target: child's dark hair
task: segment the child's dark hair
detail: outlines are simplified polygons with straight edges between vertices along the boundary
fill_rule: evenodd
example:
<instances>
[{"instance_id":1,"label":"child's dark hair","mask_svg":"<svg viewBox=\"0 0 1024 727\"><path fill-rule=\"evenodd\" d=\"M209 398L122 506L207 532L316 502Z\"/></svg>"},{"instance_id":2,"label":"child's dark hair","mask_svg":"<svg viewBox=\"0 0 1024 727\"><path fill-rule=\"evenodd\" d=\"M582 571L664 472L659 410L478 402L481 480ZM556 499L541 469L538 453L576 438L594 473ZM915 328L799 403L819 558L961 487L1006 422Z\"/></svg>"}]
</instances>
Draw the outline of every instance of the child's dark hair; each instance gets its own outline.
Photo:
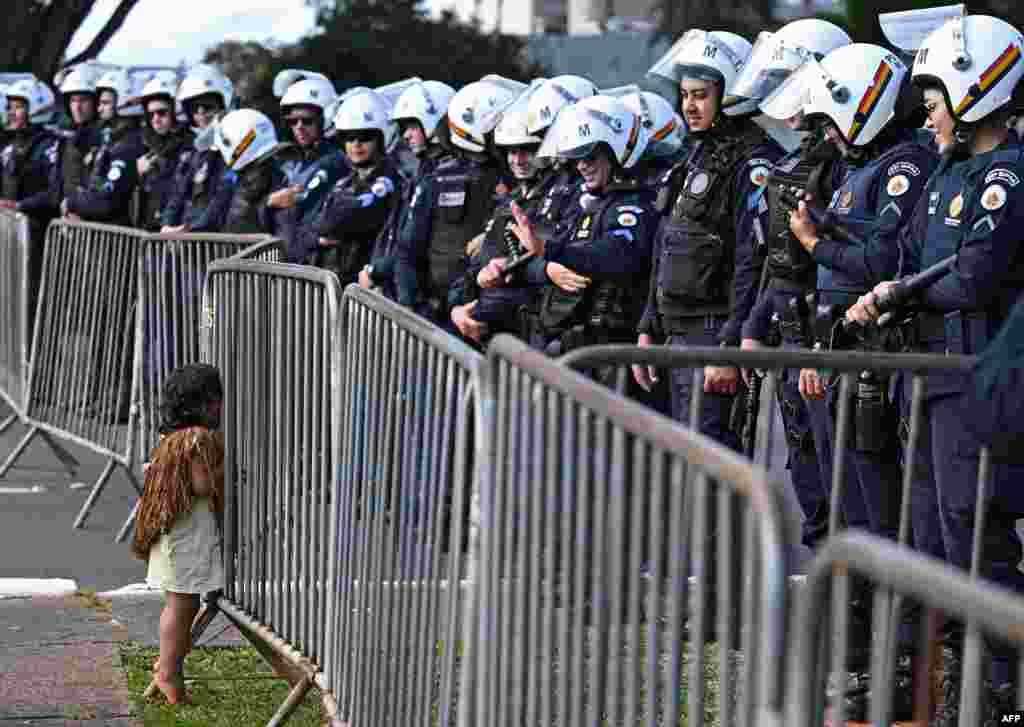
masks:
<instances>
[{"instance_id":1,"label":"child's dark hair","mask_svg":"<svg viewBox=\"0 0 1024 727\"><path fill-rule=\"evenodd\" d=\"M213 366L206 364L189 364L174 370L168 377L164 385L162 401L160 408L160 434L167 434L188 427L207 425L207 404L223 399L223 389L218 370Z\"/></svg>"}]
</instances>

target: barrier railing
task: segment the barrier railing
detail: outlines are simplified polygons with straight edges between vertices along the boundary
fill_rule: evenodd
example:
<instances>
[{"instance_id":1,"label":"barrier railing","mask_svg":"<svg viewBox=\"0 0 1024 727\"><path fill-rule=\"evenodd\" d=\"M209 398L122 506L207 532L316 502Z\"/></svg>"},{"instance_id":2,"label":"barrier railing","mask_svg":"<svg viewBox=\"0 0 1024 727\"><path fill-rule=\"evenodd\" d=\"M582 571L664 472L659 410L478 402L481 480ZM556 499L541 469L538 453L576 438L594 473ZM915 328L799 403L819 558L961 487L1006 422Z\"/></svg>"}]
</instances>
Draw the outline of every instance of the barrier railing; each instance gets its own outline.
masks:
<instances>
[{"instance_id":1,"label":"barrier railing","mask_svg":"<svg viewBox=\"0 0 1024 727\"><path fill-rule=\"evenodd\" d=\"M461 724L678 724L685 714L689 726L704 724L705 710L718 712L717 723L749 725L781 712L786 641L788 554L781 489L760 470L712 441L563 367L508 336L492 341L482 379L478 456L481 463L479 597L466 638L468 676ZM718 672L719 697L714 705L704 670L713 663Z\"/></svg>"},{"instance_id":2,"label":"barrier railing","mask_svg":"<svg viewBox=\"0 0 1024 727\"><path fill-rule=\"evenodd\" d=\"M979 725L983 723L979 713L979 698L983 676L980 654L982 635L1019 647L1024 646L1024 603L1019 594L971 579L961 571L890 541L851 531L830 538L822 547L812 563L799 603L792 661L786 725L797 727L815 727L824 723L824 692L830 664L823 657L822 641L833 638L827 633L826 624L839 618L831 592L842 589L850 574L857 574L882 587L877 592L890 589L941 613L968 622L961 682L962 703L959 715L959 725ZM871 724L890 724L892 664L876 654L871 673ZM876 624L873 631L884 633L889 614L885 608L874 609ZM918 710L927 723L926 704L918 703ZM1017 705L1023 695L1018 691Z\"/></svg>"},{"instance_id":3,"label":"barrier railing","mask_svg":"<svg viewBox=\"0 0 1024 727\"><path fill-rule=\"evenodd\" d=\"M300 701L333 653L332 634L327 627L340 599L337 570L341 453L341 362L340 287L334 274L308 267L230 259L211 263L206 282L206 301L215 310L209 338L209 361L221 370L225 391L226 488L224 541L226 588L216 607L227 615L294 685L294 693L275 718L283 720ZM324 695L331 714L338 711L331 692Z\"/></svg>"},{"instance_id":4,"label":"barrier railing","mask_svg":"<svg viewBox=\"0 0 1024 727\"><path fill-rule=\"evenodd\" d=\"M261 235L180 234L147 236L141 243L138 285L139 317L136 338L138 348L136 380L138 384L134 397L139 413L139 447L136 457L138 463L145 462L158 440L159 412L165 379L176 367L200 361L200 339L203 287L207 269L212 261L242 254L258 259L281 259L284 242ZM118 543L125 539L134 523L134 509L117 536ZM78 521L84 522L89 510L84 507ZM95 498L85 503L91 508Z\"/></svg>"},{"instance_id":5,"label":"barrier railing","mask_svg":"<svg viewBox=\"0 0 1024 727\"><path fill-rule=\"evenodd\" d=\"M465 554L473 469L473 377L482 360L479 354L454 337L385 298L352 285L347 288L342 306L341 421L340 497L335 512L340 540L337 551L337 609L328 615L329 649L322 663L326 689L338 696L341 721L353 724L452 724L459 680L462 593L468 569Z\"/></svg>"},{"instance_id":6,"label":"barrier railing","mask_svg":"<svg viewBox=\"0 0 1024 727\"><path fill-rule=\"evenodd\" d=\"M0 297L4 302L0 332L0 397L15 413L0 424L0 432L5 430L24 413L26 407L25 396L27 385L30 337L29 325L30 312L29 271L29 258L32 241L29 220L23 215L7 210L0 210Z\"/></svg>"}]
</instances>

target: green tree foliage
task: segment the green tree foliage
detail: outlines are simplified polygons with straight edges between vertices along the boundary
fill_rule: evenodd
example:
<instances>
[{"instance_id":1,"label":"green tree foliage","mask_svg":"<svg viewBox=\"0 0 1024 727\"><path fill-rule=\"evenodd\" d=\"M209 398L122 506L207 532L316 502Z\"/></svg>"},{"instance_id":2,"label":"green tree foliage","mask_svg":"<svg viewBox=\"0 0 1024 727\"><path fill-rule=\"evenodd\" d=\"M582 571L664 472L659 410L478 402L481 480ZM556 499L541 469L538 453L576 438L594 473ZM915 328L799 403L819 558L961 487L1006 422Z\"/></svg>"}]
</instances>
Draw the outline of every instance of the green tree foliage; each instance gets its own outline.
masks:
<instances>
[{"instance_id":1,"label":"green tree foliage","mask_svg":"<svg viewBox=\"0 0 1024 727\"><path fill-rule=\"evenodd\" d=\"M301 68L321 72L333 79L339 90L358 85L377 86L415 76L444 81L458 88L485 75L493 73L524 81L542 74L544 69L526 63L522 38L493 33L485 35L477 26L458 22L450 11L435 20L427 16L421 0L319 0L312 3L317 11L317 29L293 45L276 47L226 41L210 49L205 60L220 65L236 84L239 95L246 104L272 112L277 108L270 88L274 75L282 68Z\"/></svg>"}]
</instances>

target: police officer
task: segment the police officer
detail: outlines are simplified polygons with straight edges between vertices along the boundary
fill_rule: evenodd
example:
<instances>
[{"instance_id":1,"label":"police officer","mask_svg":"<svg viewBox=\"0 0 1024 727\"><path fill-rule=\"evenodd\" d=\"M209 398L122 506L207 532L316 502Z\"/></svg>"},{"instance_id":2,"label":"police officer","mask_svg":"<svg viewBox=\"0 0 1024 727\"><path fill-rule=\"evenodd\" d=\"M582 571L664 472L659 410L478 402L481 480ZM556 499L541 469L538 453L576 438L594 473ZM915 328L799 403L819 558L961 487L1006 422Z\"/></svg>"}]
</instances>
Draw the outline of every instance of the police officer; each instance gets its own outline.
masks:
<instances>
[{"instance_id":1,"label":"police officer","mask_svg":"<svg viewBox=\"0 0 1024 727\"><path fill-rule=\"evenodd\" d=\"M174 188L163 209L161 216L161 231L167 233L186 232L217 232L224 212L215 208L214 201L226 197L219 193L224 184L225 170L223 158L217 149L213 148L214 122L221 117L231 105L233 98L233 84L217 68L207 65L198 65L190 70L177 90L177 99L191 123L196 139L196 149L185 164L179 164L175 172Z\"/></svg>"},{"instance_id":2,"label":"police officer","mask_svg":"<svg viewBox=\"0 0 1024 727\"><path fill-rule=\"evenodd\" d=\"M349 166L353 171L338 181L327 196L310 229L300 232L299 239L310 240L304 249L290 252L289 258L311 257L314 264L335 271L343 286L357 281L358 274L368 262L374 242L399 198L403 180L398 167L386 152L396 135L395 125L389 119L391 107L387 100L371 89L345 98L333 120Z\"/></svg>"},{"instance_id":3,"label":"police officer","mask_svg":"<svg viewBox=\"0 0 1024 727\"><path fill-rule=\"evenodd\" d=\"M859 293L895 272L899 258L898 233L907 222L938 159L932 150L922 145L913 127L920 127L918 95L910 94L911 103L899 103L906 94L908 69L893 53L877 45L853 44L831 52L804 82L811 99L804 110L809 124L817 124L845 158L846 173L829 206L844 227L865 240L864 246L843 243L818 230L809 219L805 203L793 214L790 230L818 264L818 304L845 308L855 302ZM847 526L866 528L877 535L894 539L898 536L901 486L900 448L896 428L898 416L886 382L869 370L860 374L854 401L853 433L848 446L847 482L844 491L844 513ZM869 689L871 585L859 579L853 583L850 648L851 683L846 688L847 709L852 719L866 719L870 701ZM901 658L897 667L893 706L895 719L910 719L914 708L909 658ZM814 370L801 371L801 390L810 398L826 396L831 410L837 410L839 391L836 381L824 382ZM835 441L835 419L815 407L812 422L821 437ZM913 639L908 636L902 646L909 652ZM903 107L914 111L904 118Z\"/></svg>"},{"instance_id":4,"label":"police officer","mask_svg":"<svg viewBox=\"0 0 1024 727\"><path fill-rule=\"evenodd\" d=\"M272 207L267 203L273 191L287 186L287 181L277 162L279 156L289 150L290 144L279 142L273 123L266 115L253 109L241 109L227 114L216 127L215 146L223 156L228 184L224 187L230 194L222 227L222 232L238 234L275 234L287 240L294 231L290 211Z\"/></svg>"},{"instance_id":5,"label":"police officer","mask_svg":"<svg viewBox=\"0 0 1024 727\"><path fill-rule=\"evenodd\" d=\"M535 258L529 265L535 271L542 271L548 280L540 305L540 327L530 344L555 357L582 346L631 340L644 305L651 255L651 245L656 224L653 195L624 173L639 161L649 140L640 118L618 99L599 95L582 100L564 111L548 134L554 134L559 158L574 162L586 189L580 200L581 210L566 233L544 241L518 205L512 207L516 223L512 231ZM598 376L611 385L604 370Z\"/></svg>"},{"instance_id":6,"label":"police officer","mask_svg":"<svg viewBox=\"0 0 1024 727\"><path fill-rule=\"evenodd\" d=\"M640 345L648 345L664 335L671 345L705 345L740 346L740 327L755 299L759 273L754 257L755 229L762 229L762 209L754 202L772 164L782 155L782 149L746 116L757 102L745 102L730 109L735 116L723 114L723 99L728 96L751 49L750 44L732 33L689 31L650 72L679 82L682 109L692 140L688 159L674 167L655 244L655 266L646 309L638 328ZM740 440L729 425L740 373L733 367L706 367L700 426L703 432L732 448L739 449ZM686 422L693 376L690 370L682 369L671 372L672 409L674 417ZM648 367L635 366L633 372L638 384L645 388L652 387Z\"/></svg>"},{"instance_id":7,"label":"police officer","mask_svg":"<svg viewBox=\"0 0 1024 727\"><path fill-rule=\"evenodd\" d=\"M639 116L650 139L644 154L640 161L631 173L641 185L651 189L657 196L666 186L674 166L684 159L686 152L685 139L687 131L684 123L667 100L655 93L640 90L621 96L622 102L632 111Z\"/></svg>"},{"instance_id":8,"label":"police officer","mask_svg":"<svg viewBox=\"0 0 1024 727\"><path fill-rule=\"evenodd\" d=\"M538 158L537 153L543 139L527 132L528 113L521 99L503 115L494 133L495 147L503 154L510 173L517 183L510 193L502 197L486 227L478 264L469 269L461 302L452 309L451 318L461 335L480 344L499 332L520 333L520 309L535 296L539 288L529 283L523 274L505 275L505 268L529 254L514 234L515 219L512 213L512 204L516 203L529 218L536 214L549 188L558 178L547 163Z\"/></svg>"},{"instance_id":9,"label":"police officer","mask_svg":"<svg viewBox=\"0 0 1024 727\"><path fill-rule=\"evenodd\" d=\"M314 214L324 196L347 170L343 155L336 145L324 137L327 126L326 110L333 104L337 97L333 84L323 77L302 79L290 86L281 101L282 116L291 133L294 144L277 162L286 179L285 187L273 191L267 205L277 210L291 210L292 226L297 227L310 224Z\"/></svg>"},{"instance_id":10,"label":"police officer","mask_svg":"<svg viewBox=\"0 0 1024 727\"><path fill-rule=\"evenodd\" d=\"M764 245L758 255L762 269L760 287L762 291L742 330L742 348L750 350L776 340L786 349L810 348L807 332L791 302L800 301L815 288L816 264L790 233L787 207L781 196L786 193L801 196L809 189L819 199L830 199L842 167L836 147L825 141L822 132L806 133L798 148L775 163L763 189L768 215ZM814 438L807 405L799 393L799 370L785 370L780 383L779 402L788 448L787 467L804 516L801 541L812 549L827 535L831 484L831 441L826 437ZM736 96L765 101L785 79L798 70L809 57L818 58L851 42L848 34L833 24L819 19L803 19L788 24L774 34L761 34L751 54L751 59L736 83ZM793 131L803 129L803 109L789 108L779 114ZM773 107L762 105L764 113L774 112Z\"/></svg>"},{"instance_id":11,"label":"police officer","mask_svg":"<svg viewBox=\"0 0 1024 727\"><path fill-rule=\"evenodd\" d=\"M395 280L398 301L443 325L450 325L448 295L451 284L465 272L464 252L467 242L480 234L493 211L502 172L487 153L487 135L492 131L500 113L516 97L496 86L479 81L468 85L453 96L448 108L448 121L452 152L439 160L433 171L416 185L397 236Z\"/></svg>"},{"instance_id":12,"label":"police officer","mask_svg":"<svg viewBox=\"0 0 1024 727\"><path fill-rule=\"evenodd\" d=\"M928 124L944 157L925 189L910 226L900 238L901 273L912 273L955 254L958 261L951 273L921 294L917 335L924 351L972 354L984 352L1023 288L1020 227L1024 222L1024 151L1008 129L1012 91L1024 72L1024 39L1016 28L998 18L980 15L953 19L928 35L917 54L913 69L914 82L923 90ZM937 512L946 559L955 566L967 570L971 564L979 456L978 443L961 418L960 396L966 383L961 376L929 375L918 457L926 466L914 474L929 480L938 500ZM1013 525L1024 512L1024 502L1019 485L1024 469L1019 451L994 453L988 492L989 498L979 575L1010 589L1024 590L1024 577L1018 569L1023 548ZM983 725L996 725L999 711L1013 708L1014 652L1001 644L990 644L991 663L983 701ZM943 727L957 724L961 665L962 632L959 624L951 624L945 636L944 706L935 723ZM886 281L861 298L846 316L862 323L878 318L875 295L893 283ZM920 528L936 529L935 508L921 513L921 502L912 501L915 542Z\"/></svg>"},{"instance_id":13,"label":"police officer","mask_svg":"<svg viewBox=\"0 0 1024 727\"><path fill-rule=\"evenodd\" d=\"M446 154L450 145L446 113L455 89L439 81L426 81L413 84L399 95L391 112L391 120L397 125L403 141L417 159L416 172L403 182L398 203L394 205L389 217L374 243L370 261L359 273L358 280L361 286L368 289L376 287L391 299L395 297L394 275L397 237L399 226L418 183L432 171L437 161Z\"/></svg>"},{"instance_id":14,"label":"police officer","mask_svg":"<svg viewBox=\"0 0 1024 727\"><path fill-rule=\"evenodd\" d=\"M143 89L141 100L145 116L143 137L147 152L137 160L136 166L139 176L137 191L138 199L136 206L136 227L155 232L160 229L163 208L173 193L178 169L189 166L194 150L193 144L194 138L190 131L177 123L175 109L176 90L171 82L166 79L157 77L149 81Z\"/></svg>"},{"instance_id":15,"label":"police officer","mask_svg":"<svg viewBox=\"0 0 1024 727\"><path fill-rule=\"evenodd\" d=\"M138 176L137 161L146 151L138 118L142 113L134 87L133 80L125 70L120 69L106 73L96 84L104 114L101 126L101 147L97 153L89 179L76 189L67 191L61 208L64 214L90 221L127 226L132 224L131 210L133 193Z\"/></svg>"},{"instance_id":16,"label":"police officer","mask_svg":"<svg viewBox=\"0 0 1024 727\"><path fill-rule=\"evenodd\" d=\"M102 140L99 127L96 83L99 75L93 67L84 64L73 69L61 82L60 90L67 114L67 121L55 130L56 139L48 153L52 165L50 183L50 203L53 209L64 213L63 203L66 196L88 183Z\"/></svg>"}]
</instances>

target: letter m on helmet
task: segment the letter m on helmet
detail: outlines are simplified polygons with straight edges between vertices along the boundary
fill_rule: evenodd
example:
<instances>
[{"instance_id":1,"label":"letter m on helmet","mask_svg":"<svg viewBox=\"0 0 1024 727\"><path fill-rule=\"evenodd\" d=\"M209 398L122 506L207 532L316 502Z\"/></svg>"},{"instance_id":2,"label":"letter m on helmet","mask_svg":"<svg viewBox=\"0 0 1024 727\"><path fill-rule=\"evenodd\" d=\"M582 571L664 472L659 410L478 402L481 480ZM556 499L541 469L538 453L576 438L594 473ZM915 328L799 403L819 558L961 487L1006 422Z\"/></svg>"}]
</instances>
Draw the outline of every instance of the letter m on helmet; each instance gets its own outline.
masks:
<instances>
[{"instance_id":1,"label":"letter m on helmet","mask_svg":"<svg viewBox=\"0 0 1024 727\"><path fill-rule=\"evenodd\" d=\"M591 135L591 131L589 125L585 123L578 126L578 136L583 137L588 137Z\"/></svg>"}]
</instances>

